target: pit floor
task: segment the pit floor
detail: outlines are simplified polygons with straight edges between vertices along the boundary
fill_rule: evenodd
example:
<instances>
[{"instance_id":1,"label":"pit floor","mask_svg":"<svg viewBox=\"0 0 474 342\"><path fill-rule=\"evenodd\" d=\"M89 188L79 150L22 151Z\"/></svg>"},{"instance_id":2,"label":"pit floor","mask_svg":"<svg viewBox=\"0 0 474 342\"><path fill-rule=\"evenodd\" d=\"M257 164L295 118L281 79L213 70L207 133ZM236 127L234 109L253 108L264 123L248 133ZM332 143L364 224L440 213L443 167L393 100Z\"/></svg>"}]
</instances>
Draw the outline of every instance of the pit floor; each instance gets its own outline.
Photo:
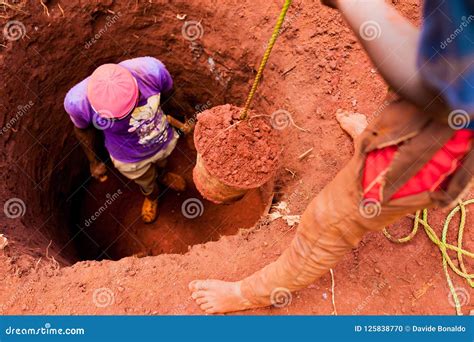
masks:
<instances>
[{"instance_id":1,"label":"pit floor","mask_svg":"<svg viewBox=\"0 0 474 342\"><path fill-rule=\"evenodd\" d=\"M187 190L181 193L162 187L159 199L159 216L153 224L146 224L142 222L140 215L143 198L136 184L122 176L113 166L109 165L108 179L104 184L92 179L77 196L81 196L82 207L75 226L76 230L73 234L76 245L76 250L80 251L80 256L82 260L99 259L111 259L115 260L132 255L143 256L167 253L186 253L190 246L210 241L215 241L224 235L233 235L241 228L250 228L257 222L271 202L271 192L264 189L251 190L240 200L234 203L225 205L217 205L203 199L193 184L192 173L196 158L196 153L189 137L181 137L177 147L169 158L166 169L183 176L187 183Z\"/></svg>"}]
</instances>

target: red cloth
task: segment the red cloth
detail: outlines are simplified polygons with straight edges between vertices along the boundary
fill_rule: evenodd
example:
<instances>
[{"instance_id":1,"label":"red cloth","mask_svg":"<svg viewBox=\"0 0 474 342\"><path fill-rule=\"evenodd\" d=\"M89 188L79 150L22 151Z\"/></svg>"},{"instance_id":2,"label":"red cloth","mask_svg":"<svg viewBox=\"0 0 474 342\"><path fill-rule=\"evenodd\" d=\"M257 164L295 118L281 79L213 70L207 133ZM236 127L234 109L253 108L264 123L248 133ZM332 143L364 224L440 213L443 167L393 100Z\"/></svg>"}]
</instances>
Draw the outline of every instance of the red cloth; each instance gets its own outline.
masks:
<instances>
[{"instance_id":1,"label":"red cloth","mask_svg":"<svg viewBox=\"0 0 474 342\"><path fill-rule=\"evenodd\" d=\"M395 199L417 194L427 191L433 191L441 187L442 183L461 165L463 158L471 148L472 139L474 138L474 130L457 130L454 135L433 157L422 169L393 195L391 199ZM381 184L382 175L389 167L398 149L398 145L394 145L381 149L373 151L367 155L363 177L363 188L365 193L364 198L370 198L380 200Z\"/></svg>"}]
</instances>

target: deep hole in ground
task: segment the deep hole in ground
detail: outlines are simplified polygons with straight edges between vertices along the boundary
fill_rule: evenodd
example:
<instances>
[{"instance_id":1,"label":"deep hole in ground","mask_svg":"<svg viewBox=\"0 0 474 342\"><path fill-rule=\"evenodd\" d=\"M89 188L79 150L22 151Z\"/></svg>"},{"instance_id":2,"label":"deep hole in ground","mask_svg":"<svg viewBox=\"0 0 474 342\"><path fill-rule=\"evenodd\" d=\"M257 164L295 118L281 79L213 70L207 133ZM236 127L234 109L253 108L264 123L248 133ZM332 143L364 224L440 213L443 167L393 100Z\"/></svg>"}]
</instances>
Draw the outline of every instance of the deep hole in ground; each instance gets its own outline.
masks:
<instances>
[{"instance_id":1,"label":"deep hole in ground","mask_svg":"<svg viewBox=\"0 0 474 342\"><path fill-rule=\"evenodd\" d=\"M235 234L239 228L248 228L254 225L269 204L270 189L252 191L236 204L217 206L202 199L192 184L191 172L195 159L195 152L183 137L169 160L169 169L184 174L190 188L186 192L178 194L170 190L163 190L159 203L159 217L153 225L143 225L140 220L140 210L143 199L136 185L123 177L111 165L108 182L100 183L90 179L87 161L72 131L73 126L63 108L63 99L69 89L91 73L99 65L141 56L153 56L164 62L174 79L175 89L164 105L165 112L189 119L204 109L226 103L241 104L248 90L248 83L255 71L248 66L248 55L237 52L226 54L221 49L224 43L235 45L239 42L225 42L219 33L220 28L214 28L202 40L190 41L182 36L183 21L176 19L176 13L184 12L210 19L214 14L200 8L189 8L188 4L151 6L146 9L109 12L106 8L95 7L91 4L75 16L60 23L44 25L44 32L28 42L29 49L17 49L6 57L4 66L17 72L8 72L4 101L11 107L25 106L30 99L34 104L22 118L21 130L7 134L7 155L12 156L10 170L6 176L10 189L27 200L28 211L22 221L52 241L50 251L61 255L64 264L86 259L116 259L131 255L154 255L162 253L184 253L191 245L217 239L222 235ZM189 199L197 199L198 216L183 214L182 204ZM18 86L25 91L18 97Z\"/></svg>"},{"instance_id":2,"label":"deep hole in ground","mask_svg":"<svg viewBox=\"0 0 474 342\"><path fill-rule=\"evenodd\" d=\"M108 180L102 184L92 179L77 195L76 202L80 209L73 226L72 233L80 259L118 259L125 256L134 255L142 256L166 253L182 253L188 251L189 246L213 240L218 240L220 236L235 234L239 228L250 228L256 223L271 201L271 183L263 188L249 191L240 201L226 205L217 205L203 199L193 184L192 171L195 161L195 151L190 148L186 140L182 139L168 160L166 170L185 176L188 186L187 191L179 193L162 187L159 199L159 217L153 224L146 224L141 221L140 213L143 197L135 184L121 175L115 170L110 168Z\"/></svg>"},{"instance_id":3,"label":"deep hole in ground","mask_svg":"<svg viewBox=\"0 0 474 342\"><path fill-rule=\"evenodd\" d=\"M242 104L263 49L262 44L270 36L274 17L280 9L281 2L244 1L234 2L204 0L198 2L170 1L122 1L102 0L44 1L50 15L45 14L40 1L30 0L21 12L0 20L1 26L8 20L19 20L26 25L27 37L13 42L3 40L0 49L0 69L3 85L0 101L0 127L12 124L12 129L0 135L0 199L18 197L26 203L26 211L21 221L1 218L1 231L10 239L6 257L1 257L2 283L0 297L3 314L35 314L64 315L87 314L203 314L190 299L187 285L190 280L204 277L237 280L272 262L289 245L294 231L281 220L259 225L248 234L195 248L186 255L167 255L139 260L130 257L117 262L86 262L56 270L49 254L65 266L79 260L69 232L71 213L79 210L68 199L87 177L86 161L72 133L72 126L63 110L62 101L68 89L87 75L99 64L148 54L162 59L173 74L177 85L182 84L197 93L175 91L187 115L194 113L196 105L229 103ZM294 128L285 129L282 135L284 157L275 188L277 199L287 201L293 214L301 213L311 198L327 184L353 153L353 144L333 119L338 109L352 109L370 115L379 111L386 95L386 87L352 34L332 10L323 9L318 2L294 1L288 15L289 21L273 52L254 106L262 114L270 114L279 108L289 110L296 124L313 132L309 134ZM334 269L337 311L341 314L454 314L453 308L448 301L449 292L437 252L428 239L420 234L408 245L392 245L382 234L372 233ZM298 292L290 306L277 310L273 308L247 311L242 314L318 314L327 315L333 312L330 296L331 276L327 274L307 289ZM182 22L175 17L187 13L187 20L203 21L204 36L192 44L181 37ZM114 305L98 309L91 299L94 289L111 288L117 296ZM415 24L420 22L419 1L397 1L397 7ZM122 13L120 19L106 30L92 47L85 49L84 44L103 29L107 16L114 17L108 10ZM430 211L430 222L440 233L447 213ZM412 221L404 220L389 230L399 237L409 233ZM203 80L214 90L223 90L215 95L198 86ZM313 147L313 155L302 161L297 156ZM209 56L216 62L216 71L210 72ZM421 289L424 295L411 298ZM330 62L337 63L336 69L330 68ZM218 82L217 76L230 82Z\"/></svg>"}]
</instances>

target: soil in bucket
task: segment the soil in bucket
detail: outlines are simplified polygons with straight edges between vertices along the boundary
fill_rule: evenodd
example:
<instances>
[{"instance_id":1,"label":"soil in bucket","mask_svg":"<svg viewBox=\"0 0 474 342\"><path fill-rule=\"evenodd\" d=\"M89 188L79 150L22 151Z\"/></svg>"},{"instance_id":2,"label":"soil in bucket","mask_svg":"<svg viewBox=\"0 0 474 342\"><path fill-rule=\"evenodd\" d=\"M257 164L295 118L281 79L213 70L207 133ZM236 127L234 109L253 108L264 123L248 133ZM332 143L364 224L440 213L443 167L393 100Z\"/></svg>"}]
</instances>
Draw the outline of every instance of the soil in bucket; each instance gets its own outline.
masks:
<instances>
[{"instance_id":1,"label":"soil in bucket","mask_svg":"<svg viewBox=\"0 0 474 342\"><path fill-rule=\"evenodd\" d=\"M193 177L197 188L205 198L216 203L231 203L241 198L249 189L258 188L272 179L277 169L280 151L277 132L272 128L269 117L265 115L259 115L251 110L247 119L240 120L241 108L228 104L221 106L217 106L203 112L199 115L194 135L196 149L198 153L196 166L193 171Z\"/></svg>"}]
</instances>

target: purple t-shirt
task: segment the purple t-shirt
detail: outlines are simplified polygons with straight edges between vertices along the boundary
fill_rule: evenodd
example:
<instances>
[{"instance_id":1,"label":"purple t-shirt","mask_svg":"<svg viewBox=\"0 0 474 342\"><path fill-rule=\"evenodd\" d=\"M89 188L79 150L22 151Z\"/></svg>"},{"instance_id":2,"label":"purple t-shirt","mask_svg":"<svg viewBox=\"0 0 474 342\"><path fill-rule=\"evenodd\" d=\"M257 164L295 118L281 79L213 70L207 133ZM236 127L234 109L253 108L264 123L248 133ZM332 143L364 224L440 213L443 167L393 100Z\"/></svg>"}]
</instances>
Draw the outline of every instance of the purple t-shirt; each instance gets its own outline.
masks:
<instances>
[{"instance_id":1,"label":"purple t-shirt","mask_svg":"<svg viewBox=\"0 0 474 342\"><path fill-rule=\"evenodd\" d=\"M76 127L83 129L88 127L92 124L99 129L104 131L105 145L112 158L124 162L138 162L151 157L166 147L173 138L174 130L163 117L163 113L160 108L152 117L140 118L132 118L132 113L119 120L109 120L99 117L94 111L87 97L87 86L90 76L73 87L67 94L64 101L64 107ZM171 76L163 64L155 58L149 57L140 57L124 61L118 64L129 70L138 82L139 96L138 107L146 105L148 98L171 90L173 83Z\"/></svg>"}]
</instances>

